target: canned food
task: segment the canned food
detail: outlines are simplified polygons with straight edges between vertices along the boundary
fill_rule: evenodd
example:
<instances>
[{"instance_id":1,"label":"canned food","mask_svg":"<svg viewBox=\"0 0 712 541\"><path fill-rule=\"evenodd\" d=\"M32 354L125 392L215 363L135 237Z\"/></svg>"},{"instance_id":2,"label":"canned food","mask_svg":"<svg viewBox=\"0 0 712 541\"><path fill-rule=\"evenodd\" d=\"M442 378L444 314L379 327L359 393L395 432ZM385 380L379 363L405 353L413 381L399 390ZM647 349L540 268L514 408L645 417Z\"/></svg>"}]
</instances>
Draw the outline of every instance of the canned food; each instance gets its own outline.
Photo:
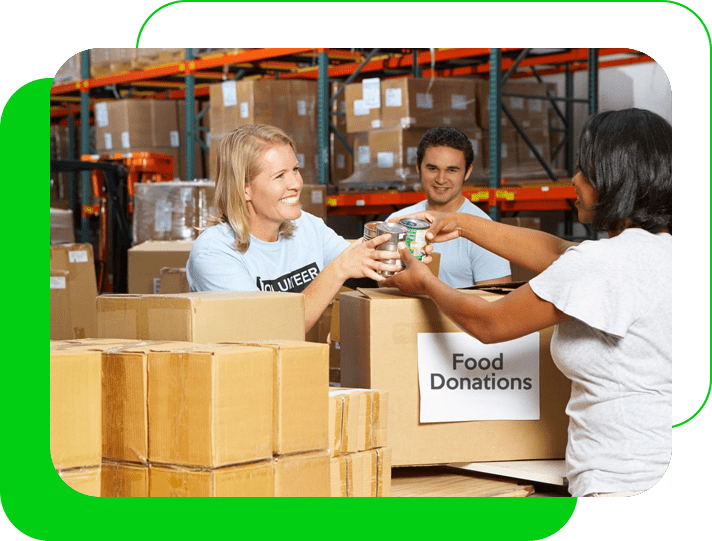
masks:
<instances>
[{"instance_id":1,"label":"canned food","mask_svg":"<svg viewBox=\"0 0 712 541\"><path fill-rule=\"evenodd\" d=\"M377 226L386 222L381 221L372 221L365 224L364 229L364 239L367 241L376 237L377 236Z\"/></svg>"},{"instance_id":2,"label":"canned food","mask_svg":"<svg viewBox=\"0 0 712 541\"><path fill-rule=\"evenodd\" d=\"M398 242L404 242L408 230L406 227L398 224L384 222L376 225L376 236L387 234L390 234L391 238L387 241L378 246L378 250L398 252ZM384 271L378 271L379 274L385 277L393 276L395 273ZM400 260L389 260L381 260L387 264L398 265Z\"/></svg>"},{"instance_id":3,"label":"canned food","mask_svg":"<svg viewBox=\"0 0 712 541\"><path fill-rule=\"evenodd\" d=\"M424 249L427 243L426 237L426 233L430 226L429 222L425 220L414 218L404 218L399 221L399 224L407 228L406 238L405 241L412 254L420 261L426 256Z\"/></svg>"}]
</instances>

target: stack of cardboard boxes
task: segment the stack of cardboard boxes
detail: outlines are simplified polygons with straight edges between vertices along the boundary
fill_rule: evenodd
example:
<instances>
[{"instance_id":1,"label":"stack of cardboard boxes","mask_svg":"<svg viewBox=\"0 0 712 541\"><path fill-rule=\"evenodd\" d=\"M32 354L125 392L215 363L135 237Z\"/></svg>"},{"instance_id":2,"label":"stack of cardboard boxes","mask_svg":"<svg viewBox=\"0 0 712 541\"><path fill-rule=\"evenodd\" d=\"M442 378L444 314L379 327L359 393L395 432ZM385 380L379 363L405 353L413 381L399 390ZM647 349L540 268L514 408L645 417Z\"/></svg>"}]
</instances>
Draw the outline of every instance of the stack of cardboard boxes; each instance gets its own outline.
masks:
<instances>
[{"instance_id":1,"label":"stack of cardboard boxes","mask_svg":"<svg viewBox=\"0 0 712 541\"><path fill-rule=\"evenodd\" d=\"M521 127L537 152L547 164L551 161L552 143L550 124L554 117L552 108L546 96L556 96L556 84L550 83L507 81L502 90L502 94L514 94L510 96L502 95L502 103ZM502 176L524 177L544 171L531 148L511 122L506 114L502 111L501 124L501 160ZM483 132L485 170L489 168L489 82L481 79L476 79L477 107L477 122ZM540 98L524 96L540 96Z\"/></svg>"},{"instance_id":2,"label":"stack of cardboard boxes","mask_svg":"<svg viewBox=\"0 0 712 541\"><path fill-rule=\"evenodd\" d=\"M123 99L95 103L94 110L96 133L96 149L99 154L129 154L137 152L147 152L168 155L174 158L174 177L183 180L195 180L186 178L185 111L185 100ZM197 141L194 150L194 178L203 178L202 151ZM201 108L196 101L196 112Z\"/></svg>"},{"instance_id":3,"label":"stack of cardboard boxes","mask_svg":"<svg viewBox=\"0 0 712 541\"><path fill-rule=\"evenodd\" d=\"M350 497L377 497L390 495L391 450L387 445L387 393L376 390L334 388L329 391L329 439L331 454L331 495Z\"/></svg>"},{"instance_id":4,"label":"stack of cardboard boxes","mask_svg":"<svg viewBox=\"0 0 712 541\"><path fill-rule=\"evenodd\" d=\"M483 167L481 147L482 133L476 122L475 82L471 79L439 78L395 78L386 80L366 79L362 82L347 85L345 93L346 103L346 130L354 136L354 175L338 184L344 189L403 187L419 188L419 178L416 168L416 151L419 140L428 128L446 126L458 128L465 133L472 143L475 156L473 175L480 174Z\"/></svg>"},{"instance_id":5,"label":"stack of cardboard boxes","mask_svg":"<svg viewBox=\"0 0 712 541\"><path fill-rule=\"evenodd\" d=\"M216 293L195 295L140 296L106 295L98 298L98 334L105 338L51 342L51 450L56 469L72 488L88 494L107 496L325 496L346 494L332 493L332 457L350 454L348 470L360 481L359 496L386 496L391 482L386 441L386 397L374 392L354 390L349 406L340 410L353 413L353 426L339 434L338 449L328 430L337 422L329 417L328 346L304 342L304 300L302 294ZM340 419L338 425L350 426Z\"/></svg>"},{"instance_id":6,"label":"stack of cardboard boxes","mask_svg":"<svg viewBox=\"0 0 712 541\"><path fill-rule=\"evenodd\" d=\"M209 175L212 180L216 180L217 150L222 139L229 133L241 126L249 124L265 124L279 127L295 140L301 173L305 184L318 184L318 165L317 161L318 143L317 109L318 85L317 81L301 80L266 80L253 80L228 81L210 86L210 157Z\"/></svg>"}]
</instances>

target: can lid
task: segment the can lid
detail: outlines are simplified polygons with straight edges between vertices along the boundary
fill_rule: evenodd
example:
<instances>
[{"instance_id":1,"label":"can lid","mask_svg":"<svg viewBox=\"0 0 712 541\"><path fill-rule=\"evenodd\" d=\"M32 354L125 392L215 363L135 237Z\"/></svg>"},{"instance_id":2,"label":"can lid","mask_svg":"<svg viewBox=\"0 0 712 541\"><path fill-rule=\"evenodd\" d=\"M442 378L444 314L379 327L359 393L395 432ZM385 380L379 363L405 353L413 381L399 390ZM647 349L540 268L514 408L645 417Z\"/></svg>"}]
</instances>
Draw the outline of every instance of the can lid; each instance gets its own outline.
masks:
<instances>
[{"instance_id":1,"label":"can lid","mask_svg":"<svg viewBox=\"0 0 712 541\"><path fill-rule=\"evenodd\" d=\"M403 218L398 223L410 229L429 229L430 225L426 220L419 219L415 218Z\"/></svg>"},{"instance_id":2,"label":"can lid","mask_svg":"<svg viewBox=\"0 0 712 541\"><path fill-rule=\"evenodd\" d=\"M405 226L398 224L384 222L384 223L377 225L377 231L379 235L388 233L391 234L397 234L406 233L407 229Z\"/></svg>"}]
</instances>

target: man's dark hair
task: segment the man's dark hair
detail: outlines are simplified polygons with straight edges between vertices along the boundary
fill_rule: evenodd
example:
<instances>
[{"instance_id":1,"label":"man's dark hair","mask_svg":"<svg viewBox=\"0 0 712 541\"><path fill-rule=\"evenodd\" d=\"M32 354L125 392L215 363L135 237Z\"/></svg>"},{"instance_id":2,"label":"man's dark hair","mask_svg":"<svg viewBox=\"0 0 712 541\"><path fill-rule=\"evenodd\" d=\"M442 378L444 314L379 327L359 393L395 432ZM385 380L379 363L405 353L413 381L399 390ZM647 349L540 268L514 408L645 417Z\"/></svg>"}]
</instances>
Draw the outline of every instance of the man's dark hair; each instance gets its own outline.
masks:
<instances>
[{"instance_id":1,"label":"man's dark hair","mask_svg":"<svg viewBox=\"0 0 712 541\"><path fill-rule=\"evenodd\" d=\"M417 148L417 163L418 169L420 169L426 150L431 147L449 147L463 152L465 160L465 173L469 169L473 162L474 158L474 153L472 144L465 134L457 129L449 127L437 127L429 130L423 135Z\"/></svg>"},{"instance_id":2,"label":"man's dark hair","mask_svg":"<svg viewBox=\"0 0 712 541\"><path fill-rule=\"evenodd\" d=\"M624 110L603 112L589 118L584 125L579 139L578 156L578 168L595 189L597 198L592 226L600 231L618 231L628 218L636 226L655 234L665 229L672 233L672 127L665 119L650 111L633 108Z\"/></svg>"}]
</instances>

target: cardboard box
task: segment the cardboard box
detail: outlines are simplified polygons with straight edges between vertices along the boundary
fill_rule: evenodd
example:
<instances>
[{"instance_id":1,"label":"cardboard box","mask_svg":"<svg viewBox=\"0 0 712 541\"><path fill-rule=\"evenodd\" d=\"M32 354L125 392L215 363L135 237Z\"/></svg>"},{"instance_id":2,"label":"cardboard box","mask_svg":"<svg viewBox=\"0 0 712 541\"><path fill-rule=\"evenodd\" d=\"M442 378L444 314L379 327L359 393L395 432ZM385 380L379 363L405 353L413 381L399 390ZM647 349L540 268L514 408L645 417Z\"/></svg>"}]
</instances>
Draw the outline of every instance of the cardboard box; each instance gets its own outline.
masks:
<instances>
[{"instance_id":1,"label":"cardboard box","mask_svg":"<svg viewBox=\"0 0 712 541\"><path fill-rule=\"evenodd\" d=\"M267 497L274 496L274 474L272 460L252 463L211 470L154 466L150 466L150 497Z\"/></svg>"},{"instance_id":2,"label":"cardboard box","mask_svg":"<svg viewBox=\"0 0 712 541\"><path fill-rule=\"evenodd\" d=\"M363 83L353 83L346 86L344 92L346 107L346 132L351 133L364 132L373 129L377 129L381 127L381 107L368 107L363 98Z\"/></svg>"},{"instance_id":3,"label":"cardboard box","mask_svg":"<svg viewBox=\"0 0 712 541\"><path fill-rule=\"evenodd\" d=\"M460 329L441 313L431 299L405 296L393 289L374 289L340 294L341 324L342 386L378 389L388 392L388 444L393 453L393 466L529 459L562 459L565 453L568 421L564 410L570 393L570 383L558 370L551 359L549 345L552 328L539 332L539 420L511 420L420 423L420 395L418 373L418 335L425 333L461 333ZM496 300L500 295L472 291L490 301Z\"/></svg>"},{"instance_id":4,"label":"cardboard box","mask_svg":"<svg viewBox=\"0 0 712 541\"><path fill-rule=\"evenodd\" d=\"M160 292L160 270L165 267L182 268L186 266L193 244L193 240L184 240L180 241L148 241L130 248L128 252L128 294L156 294Z\"/></svg>"},{"instance_id":5,"label":"cardboard box","mask_svg":"<svg viewBox=\"0 0 712 541\"><path fill-rule=\"evenodd\" d=\"M73 214L72 210L50 208L50 244L75 243L75 239L73 218Z\"/></svg>"},{"instance_id":6,"label":"cardboard box","mask_svg":"<svg viewBox=\"0 0 712 541\"><path fill-rule=\"evenodd\" d=\"M329 392L330 402L329 413L338 416L329 418L330 440L333 456L367 450L387 446L387 423L388 407L387 392L373 389L342 388L331 388Z\"/></svg>"},{"instance_id":7,"label":"cardboard box","mask_svg":"<svg viewBox=\"0 0 712 541\"><path fill-rule=\"evenodd\" d=\"M273 459L275 491L274 495L278 497L329 497L331 493L331 481L330 476L331 468L329 452L325 450L312 453L278 456Z\"/></svg>"},{"instance_id":8,"label":"cardboard box","mask_svg":"<svg viewBox=\"0 0 712 541\"><path fill-rule=\"evenodd\" d=\"M83 468L61 471L57 472L61 479L71 488L77 492L93 497L97 497L101 496L101 469L98 465L93 467Z\"/></svg>"},{"instance_id":9,"label":"cardboard box","mask_svg":"<svg viewBox=\"0 0 712 541\"><path fill-rule=\"evenodd\" d=\"M384 178L399 179L405 181L417 182L419 177L416 167L416 157L417 147L422 137L427 130L420 128L403 129L398 127L369 131L369 147L371 155L372 166L369 170L370 178Z\"/></svg>"},{"instance_id":10,"label":"cardboard box","mask_svg":"<svg viewBox=\"0 0 712 541\"><path fill-rule=\"evenodd\" d=\"M280 341L281 342L259 342L253 344L271 350L274 364L273 455L283 455L328 449L328 346L324 344Z\"/></svg>"},{"instance_id":11,"label":"cardboard box","mask_svg":"<svg viewBox=\"0 0 712 541\"><path fill-rule=\"evenodd\" d=\"M201 343L214 343L277 340L304 341L304 295L296 293L264 292L202 292L170 295L103 295L97 298L99 336L105 338L123 338L145 340L182 341Z\"/></svg>"},{"instance_id":12,"label":"cardboard box","mask_svg":"<svg viewBox=\"0 0 712 541\"><path fill-rule=\"evenodd\" d=\"M334 457L330 459L331 497L348 497L347 472L347 458L344 454L343 456Z\"/></svg>"},{"instance_id":13,"label":"cardboard box","mask_svg":"<svg viewBox=\"0 0 712 541\"><path fill-rule=\"evenodd\" d=\"M327 193L325 185L312 185L304 184L300 194L300 208L304 211L315 216L322 218L326 224L327 215L326 202L326 195Z\"/></svg>"},{"instance_id":14,"label":"cardboard box","mask_svg":"<svg viewBox=\"0 0 712 541\"><path fill-rule=\"evenodd\" d=\"M68 315L72 332L70 336L50 336L55 339L64 338L89 338L97 336L97 316L95 302L98 292L92 245L85 242L85 244L62 244L50 246L50 269L68 271L66 282L71 291L68 301ZM57 279L57 286L61 285Z\"/></svg>"},{"instance_id":15,"label":"cardboard box","mask_svg":"<svg viewBox=\"0 0 712 541\"><path fill-rule=\"evenodd\" d=\"M381 119L383 128L402 127L422 127L426 128L443 126L460 127L470 127L476 123L476 110L475 85L472 79L437 77L435 78L394 78L381 81Z\"/></svg>"},{"instance_id":16,"label":"cardboard box","mask_svg":"<svg viewBox=\"0 0 712 541\"><path fill-rule=\"evenodd\" d=\"M159 271L160 285L160 294L189 293L189 288L185 268L176 268L164 267Z\"/></svg>"},{"instance_id":17,"label":"cardboard box","mask_svg":"<svg viewBox=\"0 0 712 541\"><path fill-rule=\"evenodd\" d=\"M159 351L157 347L148 355L148 395L149 463L154 464L167 464L194 467L213 468L262 460L272 457L273 389L274 376L272 351L267 348L244 346L203 346L195 345L181 350Z\"/></svg>"},{"instance_id":18,"label":"cardboard box","mask_svg":"<svg viewBox=\"0 0 712 541\"><path fill-rule=\"evenodd\" d=\"M501 222L505 224L528 228L537 230L541 230L541 219L538 217L502 217ZM512 281L516 282L520 282L528 281L537 275L535 272L510 262Z\"/></svg>"},{"instance_id":19,"label":"cardboard box","mask_svg":"<svg viewBox=\"0 0 712 541\"><path fill-rule=\"evenodd\" d=\"M194 240L199 235L199 228L206 227L208 218L213 212L212 208L215 188L214 182L204 181L172 181L156 183L136 183L134 187L135 191L133 213L133 244L137 245L150 240L159 241Z\"/></svg>"},{"instance_id":20,"label":"cardboard box","mask_svg":"<svg viewBox=\"0 0 712 541\"><path fill-rule=\"evenodd\" d=\"M391 492L391 448L380 448L331 458L331 497L389 497Z\"/></svg>"},{"instance_id":21,"label":"cardboard box","mask_svg":"<svg viewBox=\"0 0 712 541\"><path fill-rule=\"evenodd\" d=\"M55 350L50 349L50 451L55 470L62 470L81 467L97 466L101 464L102 441L101 437L102 423L101 396L101 353L96 351L75 351L59 349Z\"/></svg>"},{"instance_id":22,"label":"cardboard box","mask_svg":"<svg viewBox=\"0 0 712 541\"><path fill-rule=\"evenodd\" d=\"M74 328L72 324L71 309L70 301L72 297L70 288L71 286L70 273L65 270L56 270L50 269L50 340L66 340L74 337Z\"/></svg>"},{"instance_id":23,"label":"cardboard box","mask_svg":"<svg viewBox=\"0 0 712 541\"><path fill-rule=\"evenodd\" d=\"M103 422L102 455L104 459L112 461L122 461L147 464L149 455L148 428L148 355L150 350L147 346L134 348L119 347L105 351L102 355L102 400Z\"/></svg>"},{"instance_id":24,"label":"cardboard box","mask_svg":"<svg viewBox=\"0 0 712 541\"><path fill-rule=\"evenodd\" d=\"M120 100L98 102L95 107L96 147L100 153L105 151L122 152L143 147L158 148L179 148L179 131L176 104L171 100L124 99Z\"/></svg>"},{"instance_id":25,"label":"cardboard box","mask_svg":"<svg viewBox=\"0 0 712 541\"><path fill-rule=\"evenodd\" d=\"M149 467L145 465L127 463L113 462L104 460L101 469L101 497L149 497Z\"/></svg>"}]
</instances>

